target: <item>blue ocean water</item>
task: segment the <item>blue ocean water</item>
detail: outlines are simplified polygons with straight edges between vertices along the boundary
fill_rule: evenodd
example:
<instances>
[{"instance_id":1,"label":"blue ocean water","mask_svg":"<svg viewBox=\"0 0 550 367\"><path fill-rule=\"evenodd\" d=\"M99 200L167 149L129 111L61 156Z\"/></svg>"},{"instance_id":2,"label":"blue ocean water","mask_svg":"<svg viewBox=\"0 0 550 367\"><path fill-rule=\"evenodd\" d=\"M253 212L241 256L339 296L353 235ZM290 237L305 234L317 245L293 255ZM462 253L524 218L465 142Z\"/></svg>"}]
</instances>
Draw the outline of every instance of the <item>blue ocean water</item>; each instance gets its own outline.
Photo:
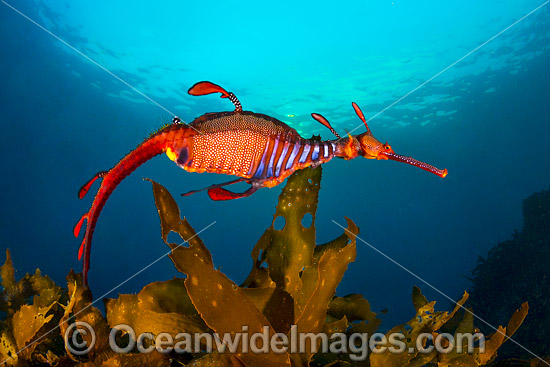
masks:
<instances>
[{"instance_id":1,"label":"blue ocean water","mask_svg":"<svg viewBox=\"0 0 550 367\"><path fill-rule=\"evenodd\" d=\"M79 241L72 236L72 227L91 203L91 196L79 201L75 192L97 171L108 169L152 132L172 117L169 111L189 122L203 113L233 109L230 103L215 96L191 97L185 91L198 80L210 80L237 94L245 109L274 116L298 130L305 138L317 133L329 140L332 134L309 117L311 112L323 113L340 133L362 126L349 102L360 104L376 137L391 144L396 151L450 170L445 180L407 165L387 161L335 160L325 165L316 223L318 244L340 235L341 230L333 221L343 224L347 215L361 228L360 237L452 299L470 287L468 278L477 258L521 226L521 202L528 194L550 187L549 126L550 5L546 5L484 45L487 41L539 6L542 1L350 1L326 4L315 2L185 2L31 1L12 0L0 3L0 65L2 72L0 95L2 130L0 137L2 206L0 212L0 245L11 250L19 276L38 268L61 285L70 268L81 269L77 256ZM95 232L89 285L98 298L167 252L167 246L162 242L150 184L140 179L145 176L163 184L173 195L227 180L225 176L186 173L163 156L146 163L120 185L104 208ZM247 199L214 203L203 193L177 200L185 216L197 232L216 220L216 224L200 235L213 254L215 265L239 284L251 269L250 250L271 222L281 188L263 189ZM447 298L366 245L358 245L358 255L338 289L339 294L360 293L370 300L374 310L388 309L383 327L407 321L413 313L410 294L413 285L419 285L428 298L447 308ZM166 257L106 296L139 291L145 284L179 275ZM159 107L25 18L15 8L163 106Z\"/></svg>"}]
</instances>

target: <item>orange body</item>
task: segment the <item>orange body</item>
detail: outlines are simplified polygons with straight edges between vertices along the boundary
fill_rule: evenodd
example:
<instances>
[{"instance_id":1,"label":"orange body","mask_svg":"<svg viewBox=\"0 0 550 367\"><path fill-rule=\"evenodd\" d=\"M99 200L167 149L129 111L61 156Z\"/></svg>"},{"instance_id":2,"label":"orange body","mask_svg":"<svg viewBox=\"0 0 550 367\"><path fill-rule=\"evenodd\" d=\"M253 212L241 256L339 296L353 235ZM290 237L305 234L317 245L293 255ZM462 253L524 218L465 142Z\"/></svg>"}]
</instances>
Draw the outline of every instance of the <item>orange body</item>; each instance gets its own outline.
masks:
<instances>
[{"instance_id":1,"label":"orange body","mask_svg":"<svg viewBox=\"0 0 550 367\"><path fill-rule=\"evenodd\" d=\"M330 141L321 142L302 138L297 131L280 121L268 116L246 111L202 115L188 126L194 130L185 141L176 141L170 148L169 157L182 168L189 172L207 172L233 175L254 183L257 186L272 187L280 183L296 170L326 162L334 157L336 144Z\"/></svg>"}]
</instances>

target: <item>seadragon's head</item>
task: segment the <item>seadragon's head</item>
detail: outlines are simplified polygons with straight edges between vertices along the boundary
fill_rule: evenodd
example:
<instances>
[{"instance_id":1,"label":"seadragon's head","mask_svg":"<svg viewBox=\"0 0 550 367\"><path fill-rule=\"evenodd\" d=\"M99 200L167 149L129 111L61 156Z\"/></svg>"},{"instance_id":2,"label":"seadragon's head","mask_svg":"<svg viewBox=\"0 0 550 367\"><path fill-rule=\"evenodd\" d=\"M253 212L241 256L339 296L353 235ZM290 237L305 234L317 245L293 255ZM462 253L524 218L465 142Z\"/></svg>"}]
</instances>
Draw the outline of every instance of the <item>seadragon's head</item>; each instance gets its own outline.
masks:
<instances>
[{"instance_id":1,"label":"seadragon's head","mask_svg":"<svg viewBox=\"0 0 550 367\"><path fill-rule=\"evenodd\" d=\"M346 138L341 138L324 117L318 114L312 114L313 118L331 130L338 138L340 152L339 156L346 159L351 159L360 155L368 159L387 160L393 160L409 164L425 170L443 178L448 174L447 168L442 170L423 162L417 160L411 157L403 156L395 153L392 147L387 143L382 143L374 137L369 127L361 110L357 104L353 102L352 104L355 111L359 117L365 124L367 131L361 134L353 136L350 135Z\"/></svg>"},{"instance_id":2,"label":"seadragon's head","mask_svg":"<svg viewBox=\"0 0 550 367\"><path fill-rule=\"evenodd\" d=\"M425 170L444 178L448 172L446 168L442 170L423 162L417 160L411 157L403 156L395 153L392 147L387 143L382 143L375 138L369 128L362 112L358 105L353 102L352 104L355 111L359 117L364 123L367 130L365 133L355 136L355 137L359 142L360 146L360 150L359 154L368 159L387 160L393 160L409 164Z\"/></svg>"}]
</instances>

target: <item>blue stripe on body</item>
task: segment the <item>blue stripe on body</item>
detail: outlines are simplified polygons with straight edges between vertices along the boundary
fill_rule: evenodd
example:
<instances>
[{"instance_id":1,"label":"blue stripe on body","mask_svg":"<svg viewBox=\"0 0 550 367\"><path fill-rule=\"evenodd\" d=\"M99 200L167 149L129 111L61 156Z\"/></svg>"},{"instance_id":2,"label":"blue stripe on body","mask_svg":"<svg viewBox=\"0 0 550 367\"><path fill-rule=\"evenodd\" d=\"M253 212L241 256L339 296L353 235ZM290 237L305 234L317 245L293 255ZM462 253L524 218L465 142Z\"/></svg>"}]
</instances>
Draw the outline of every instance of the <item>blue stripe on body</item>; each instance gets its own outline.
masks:
<instances>
[{"instance_id":1,"label":"blue stripe on body","mask_svg":"<svg viewBox=\"0 0 550 367\"><path fill-rule=\"evenodd\" d=\"M253 177L256 178L261 178L261 176L265 168L265 163L264 163L268 148L269 148L269 144L266 144L266 148L264 150L263 154L261 158L260 163Z\"/></svg>"},{"instance_id":2,"label":"blue stripe on body","mask_svg":"<svg viewBox=\"0 0 550 367\"><path fill-rule=\"evenodd\" d=\"M304 145L304 149L302 154L299 160L299 163L305 163L307 157L311 148L309 144L305 144L307 145Z\"/></svg>"},{"instance_id":3,"label":"blue stripe on body","mask_svg":"<svg viewBox=\"0 0 550 367\"><path fill-rule=\"evenodd\" d=\"M285 168L287 170L291 168L298 153L300 149L300 143L296 142L292 151L289 159Z\"/></svg>"},{"instance_id":4,"label":"blue stripe on body","mask_svg":"<svg viewBox=\"0 0 550 367\"><path fill-rule=\"evenodd\" d=\"M287 140L285 143L276 167L275 174L276 177L279 177L281 168L282 165L288 152L289 146L290 144Z\"/></svg>"},{"instance_id":5,"label":"blue stripe on body","mask_svg":"<svg viewBox=\"0 0 550 367\"><path fill-rule=\"evenodd\" d=\"M312 161L316 161L319 157L319 144L316 143L314 146L314 147L311 158Z\"/></svg>"},{"instance_id":6,"label":"blue stripe on body","mask_svg":"<svg viewBox=\"0 0 550 367\"><path fill-rule=\"evenodd\" d=\"M277 150L277 148L279 143L279 139L277 138L275 139L274 140L274 146L272 150L271 156L269 162L267 172L267 177L271 178L272 176L273 178L273 168L274 160Z\"/></svg>"}]
</instances>

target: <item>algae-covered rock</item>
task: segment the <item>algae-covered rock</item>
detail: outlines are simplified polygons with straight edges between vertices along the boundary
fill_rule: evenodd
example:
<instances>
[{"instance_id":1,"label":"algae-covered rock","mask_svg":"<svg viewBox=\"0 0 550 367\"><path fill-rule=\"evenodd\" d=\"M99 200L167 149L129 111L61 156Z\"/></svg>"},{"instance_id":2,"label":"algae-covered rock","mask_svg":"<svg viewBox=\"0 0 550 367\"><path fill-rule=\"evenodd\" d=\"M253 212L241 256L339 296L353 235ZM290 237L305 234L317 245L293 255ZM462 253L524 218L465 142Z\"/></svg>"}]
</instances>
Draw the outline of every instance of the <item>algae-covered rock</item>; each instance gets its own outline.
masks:
<instances>
[{"instance_id":1,"label":"algae-covered rock","mask_svg":"<svg viewBox=\"0 0 550 367\"><path fill-rule=\"evenodd\" d=\"M480 258L472 272L471 300L470 304L478 315L492 325L496 325L501 320L514 312L525 301L529 302L529 315L514 336L514 340L529 350L529 352L513 342L507 343L500 349L499 355L508 358L516 357L535 358L530 352L542 357L550 356L550 346L547 333L550 327L550 189L529 195L523 202L523 217L524 225L522 231L515 231L510 239L501 242L491 249L485 258ZM480 329L487 334L495 331L484 324L479 324Z\"/></svg>"}]
</instances>

